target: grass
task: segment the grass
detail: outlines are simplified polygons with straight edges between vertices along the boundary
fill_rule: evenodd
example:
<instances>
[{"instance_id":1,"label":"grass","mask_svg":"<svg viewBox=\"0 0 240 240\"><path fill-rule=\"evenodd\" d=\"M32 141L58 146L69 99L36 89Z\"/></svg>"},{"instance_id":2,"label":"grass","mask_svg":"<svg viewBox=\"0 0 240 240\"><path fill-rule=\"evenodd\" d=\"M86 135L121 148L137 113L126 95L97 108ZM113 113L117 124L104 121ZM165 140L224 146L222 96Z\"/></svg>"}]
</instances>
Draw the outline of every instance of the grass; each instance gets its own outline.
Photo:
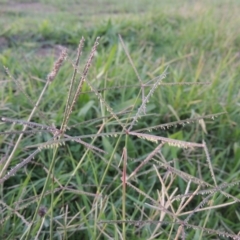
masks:
<instances>
[{"instance_id":1,"label":"grass","mask_svg":"<svg viewBox=\"0 0 240 240\"><path fill-rule=\"evenodd\" d=\"M130 6L123 2L99 1L99 6L94 8L86 1L82 12L75 0L66 5L64 1L58 4L49 0L36 3L30 1L12 6L6 2L1 2L0 70L1 98L0 152L1 214L0 237L7 239L111 239L223 239L229 238L238 239L239 167L240 150L239 87L239 29L237 24L239 5L236 1L188 1L161 3L152 1L148 6L144 0ZM84 47L78 41L85 36ZM43 11L36 11L40 6Z\"/></svg>"}]
</instances>

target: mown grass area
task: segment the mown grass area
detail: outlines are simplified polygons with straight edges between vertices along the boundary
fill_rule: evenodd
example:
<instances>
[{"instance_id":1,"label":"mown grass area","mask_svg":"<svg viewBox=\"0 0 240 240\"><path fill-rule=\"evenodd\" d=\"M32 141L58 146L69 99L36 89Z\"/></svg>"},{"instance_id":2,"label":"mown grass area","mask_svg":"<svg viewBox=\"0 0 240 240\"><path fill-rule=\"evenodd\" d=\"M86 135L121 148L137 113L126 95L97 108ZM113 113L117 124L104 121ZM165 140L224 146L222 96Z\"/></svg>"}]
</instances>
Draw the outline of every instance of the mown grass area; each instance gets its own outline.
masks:
<instances>
[{"instance_id":1,"label":"mown grass area","mask_svg":"<svg viewBox=\"0 0 240 240\"><path fill-rule=\"evenodd\" d=\"M238 1L156 1L80 1L57 1L45 0L36 2L30 1L0 1L0 97L0 116L60 128L65 116L64 112L79 42L84 35L85 43L76 80L79 80L89 53L97 37L101 37L85 82L71 114L66 132L70 136L81 136L83 141L104 151L104 153L83 144L67 141L65 145L41 150L27 165L18 169L17 165L29 157L39 145L53 139L52 132L25 133L21 141L17 143L18 135L13 131L21 131L22 127L16 120L14 124L1 122L0 131L13 133L0 135L1 157L0 179L1 185L1 215L0 236L7 239L118 239L207 239L232 237L238 240L239 224L239 187L240 141L240 54L239 5ZM137 73L145 85L145 97L165 70L166 75L147 103L145 111L133 127L134 134L126 134L123 127L132 122L143 102L141 89ZM28 119L46 83L46 79L63 47L68 48L68 56L55 79L47 88L35 113ZM184 144L162 142L163 146L138 137L137 133L149 133L158 136L200 144L205 140L207 147L184 148ZM138 72L134 71L124 50L125 45ZM17 172L8 177L8 172L17 168ZM195 121L190 120L207 115L211 116ZM118 34L122 35L124 46L120 41ZM111 133L116 133L117 137L113 138ZM124 178L125 171L130 178ZM158 129L151 128L162 124ZM114 109L109 111L108 104ZM217 113L224 113L215 118ZM185 123L180 121L189 118ZM12 153L11 161L7 160ZM169 124L175 121L179 124ZM220 236L224 231L226 236Z\"/></svg>"}]
</instances>

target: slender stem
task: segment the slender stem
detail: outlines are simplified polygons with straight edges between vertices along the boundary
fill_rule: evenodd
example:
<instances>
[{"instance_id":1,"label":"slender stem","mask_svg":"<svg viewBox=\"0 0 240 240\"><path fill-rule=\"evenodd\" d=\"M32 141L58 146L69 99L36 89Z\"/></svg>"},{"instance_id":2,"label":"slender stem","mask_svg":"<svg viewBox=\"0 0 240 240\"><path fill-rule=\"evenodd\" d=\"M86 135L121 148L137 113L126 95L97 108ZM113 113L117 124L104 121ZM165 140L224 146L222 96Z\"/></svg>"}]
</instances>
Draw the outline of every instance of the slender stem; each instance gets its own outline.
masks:
<instances>
[{"instance_id":1,"label":"slender stem","mask_svg":"<svg viewBox=\"0 0 240 240\"><path fill-rule=\"evenodd\" d=\"M57 151L57 147L54 151L53 159L52 163L53 163L52 171L49 171L49 176L52 176L51 192L51 208L50 206L51 211L50 224L50 239L53 239L53 221L54 215L53 217L54 209L54 170L56 155Z\"/></svg>"},{"instance_id":2,"label":"slender stem","mask_svg":"<svg viewBox=\"0 0 240 240\"><path fill-rule=\"evenodd\" d=\"M127 151L126 147L124 147L123 152L123 165L122 182L123 182L122 187L123 185L122 194L122 222L122 232L123 240L127 239L126 238L126 173L127 157Z\"/></svg>"},{"instance_id":3,"label":"slender stem","mask_svg":"<svg viewBox=\"0 0 240 240\"><path fill-rule=\"evenodd\" d=\"M121 136L123 135L120 135L118 139L114 149L113 150L107 165L104 172L99 185L98 188L97 194L98 193L99 193L102 186L103 182L105 178L109 168L114 158L114 156L116 152L116 150L120 142Z\"/></svg>"},{"instance_id":4,"label":"slender stem","mask_svg":"<svg viewBox=\"0 0 240 240\"><path fill-rule=\"evenodd\" d=\"M55 166L56 156L58 148L55 148L53 154L53 158L49 168L49 172L46 179L44 186L39 199L38 204L36 208L36 210L33 217L32 222L28 231L28 233L26 237L26 240L28 240L31 234L31 232L33 225L38 213L43 197L49 184L49 179L50 181L51 173L53 172L54 164ZM51 219L50 228L50 236L52 236L53 232L52 233L53 228L52 223L53 218ZM53 208L49 209L53 212ZM53 213L51 213L51 218L53 215ZM55 191L52 191L52 195L53 193ZM54 238L49 238L52 239ZM50 205L52 206L52 204Z\"/></svg>"},{"instance_id":5,"label":"slender stem","mask_svg":"<svg viewBox=\"0 0 240 240\"><path fill-rule=\"evenodd\" d=\"M16 144L15 144L13 149L6 162L1 170L0 175L0 179L4 174L4 173L10 164L11 161L17 149L24 134L24 133L21 133L18 138ZM48 81L47 81L38 99L36 104L32 110L30 115L29 116L27 120L29 122L34 114L37 108L38 107L41 100L50 82ZM26 124L23 128L23 132L27 129L28 126Z\"/></svg>"}]
</instances>

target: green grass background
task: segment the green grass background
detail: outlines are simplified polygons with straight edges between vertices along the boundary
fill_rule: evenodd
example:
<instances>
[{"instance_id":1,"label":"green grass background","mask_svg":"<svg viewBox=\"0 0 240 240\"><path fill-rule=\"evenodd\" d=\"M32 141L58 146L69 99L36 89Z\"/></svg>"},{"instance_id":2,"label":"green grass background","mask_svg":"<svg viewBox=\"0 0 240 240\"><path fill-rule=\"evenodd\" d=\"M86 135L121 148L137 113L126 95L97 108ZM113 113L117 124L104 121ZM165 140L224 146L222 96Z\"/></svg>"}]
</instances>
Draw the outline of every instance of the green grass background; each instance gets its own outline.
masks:
<instances>
[{"instance_id":1,"label":"green grass background","mask_svg":"<svg viewBox=\"0 0 240 240\"><path fill-rule=\"evenodd\" d=\"M147 109L149 114L157 114L153 116L144 117L138 126L145 127L196 116L226 112L213 121L209 119L205 120L206 130L197 123L164 131L157 131L159 135L196 142L206 140L219 183L232 181L239 178L240 156L240 25L240 2L236 0L226 1L221 0L215 1L149 1L145 0L131 1L100 0L96 1L79 1L75 0L65 1L41 0L43 1L0 1L0 99L0 115L24 120L31 110L32 106L17 87L9 81L3 67L7 67L13 77L21 82L26 93L35 101L51 68L59 53L59 46L67 47L72 60L81 36L86 38L85 48L82 62L97 36L101 37L96 58L88 78L97 80L96 84L99 88L139 83L119 43L118 34L121 34L141 77L145 82L161 74L169 65L167 77L163 80L169 83L194 82L210 82L206 85L193 85L161 86L154 95ZM51 85L42 102L40 108L57 127L61 124L68 85L72 70L69 60L62 68L55 82ZM1 190L2 198L9 204L19 198L21 194L14 186L18 186L20 181L27 186L33 184L35 190L29 190L29 197L41 189L45 175L44 171L36 173L36 165L32 170L29 166L27 178L25 173L21 172L7 182L6 190ZM80 97L71 119L71 125L107 114L93 94L89 93ZM117 113L134 102L138 93L137 88L126 88L113 91L107 91L104 96ZM83 147L69 144L62 153L66 161L60 161L55 171L56 176L64 181L68 171L75 166ZM88 160L75 180L75 184L97 184L104 165L100 162L95 163L89 154ZM219 211L211 215L211 228L228 225L225 230L239 231L237 224L239 220L238 209L233 205L226 213ZM129 144L129 154L133 159L145 156L151 146L138 140L131 140ZM17 237L23 229L18 219L10 219L1 230L2 237L7 233ZM95 133L99 126L91 124L84 127L80 125L71 130L72 135ZM108 209L105 218L112 219L118 215L114 211L121 207L117 193L111 196L112 212ZM44 135L26 138L21 145L22 148L31 144L41 142L50 136ZM85 198L77 200L78 204L74 204L69 208L76 213L84 205L88 211L89 204ZM140 182L144 189L152 189L155 181L146 175ZM113 151L114 144L107 138L97 143L107 151ZM181 157L181 150L165 149L165 155L169 158ZM181 167L191 172L197 171L192 165L193 155ZM39 154L38 161L48 166L48 152ZM90 229L80 231L88 239L95 239ZM104 180L106 185L112 181L115 173L110 171ZM1 155L5 153L6 147L0 135ZM238 198L240 192L236 186L232 194ZM35 206L30 205L26 210L30 216ZM210 172L204 169L202 173L209 180ZM73 195L66 195L64 201L72 201ZM34 121L44 124L44 120L36 117ZM20 149L18 159L26 155ZM187 236L198 239L195 232ZM1 131L6 130L6 125L0 124ZM109 129L117 130L117 126L109 125ZM96 191L95 187L88 187L89 192ZM11 233L13 221L17 226ZM132 191L129 196L137 198ZM120 183L116 180L114 188ZM175 185L181 187L181 181ZM135 236L133 231L130 235Z\"/></svg>"}]
</instances>

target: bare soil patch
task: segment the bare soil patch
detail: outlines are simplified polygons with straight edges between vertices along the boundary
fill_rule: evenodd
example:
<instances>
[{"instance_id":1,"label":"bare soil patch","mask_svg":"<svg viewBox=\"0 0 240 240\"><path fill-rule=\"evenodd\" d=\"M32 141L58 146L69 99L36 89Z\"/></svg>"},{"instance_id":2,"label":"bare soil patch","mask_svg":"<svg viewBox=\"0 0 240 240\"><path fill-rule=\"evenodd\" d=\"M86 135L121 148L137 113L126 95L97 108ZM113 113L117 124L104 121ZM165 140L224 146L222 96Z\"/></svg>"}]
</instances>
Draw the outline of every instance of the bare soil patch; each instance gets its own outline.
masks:
<instances>
[{"instance_id":1,"label":"bare soil patch","mask_svg":"<svg viewBox=\"0 0 240 240\"><path fill-rule=\"evenodd\" d=\"M57 11L56 10L56 8L54 6L45 4L38 2L21 2L9 1L8 3L0 4L1 8L1 11L4 12L42 12L49 13Z\"/></svg>"}]
</instances>

